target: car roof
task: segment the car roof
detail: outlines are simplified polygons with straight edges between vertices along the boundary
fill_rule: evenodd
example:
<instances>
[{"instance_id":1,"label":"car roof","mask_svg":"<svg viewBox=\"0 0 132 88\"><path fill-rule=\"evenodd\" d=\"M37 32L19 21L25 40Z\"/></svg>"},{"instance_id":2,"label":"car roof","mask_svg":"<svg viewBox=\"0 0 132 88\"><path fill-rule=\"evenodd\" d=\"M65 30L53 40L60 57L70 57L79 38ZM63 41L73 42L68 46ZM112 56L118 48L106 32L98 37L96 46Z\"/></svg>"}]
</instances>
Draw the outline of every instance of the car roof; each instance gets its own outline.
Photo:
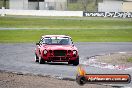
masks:
<instances>
[{"instance_id":1,"label":"car roof","mask_svg":"<svg viewBox=\"0 0 132 88\"><path fill-rule=\"evenodd\" d=\"M72 38L70 36L62 35L46 35L42 36L42 38L47 37L67 37Z\"/></svg>"}]
</instances>

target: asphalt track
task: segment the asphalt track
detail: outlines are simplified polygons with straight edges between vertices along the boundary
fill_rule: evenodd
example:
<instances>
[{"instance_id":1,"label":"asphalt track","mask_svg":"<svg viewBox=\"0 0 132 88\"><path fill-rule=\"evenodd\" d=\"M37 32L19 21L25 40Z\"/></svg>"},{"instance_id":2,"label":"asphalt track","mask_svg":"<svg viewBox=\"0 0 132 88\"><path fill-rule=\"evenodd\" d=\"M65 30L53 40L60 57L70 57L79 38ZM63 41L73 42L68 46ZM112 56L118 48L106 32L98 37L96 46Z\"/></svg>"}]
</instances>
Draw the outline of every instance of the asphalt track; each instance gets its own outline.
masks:
<instances>
[{"instance_id":1,"label":"asphalt track","mask_svg":"<svg viewBox=\"0 0 132 88\"><path fill-rule=\"evenodd\" d=\"M0 70L4 70L14 72L30 73L35 74L45 75L49 75L53 77L64 78L70 78L75 79L77 67L75 66L69 65L66 63L55 63L39 64L34 62L34 54L35 44L27 43L5 43L0 43ZM125 52L132 51L132 43L130 42L119 42L111 43L113 42L105 43L99 43L93 42L89 43L85 42L78 42L80 43L75 43L75 44L79 50L80 58L80 64L84 64L84 63L89 60L86 58L91 57L97 55L107 54L115 52ZM110 69L97 67L91 66L87 66L85 63L84 67L88 73L110 74L111 73L117 74L118 73L122 74L125 73L132 75L132 69L125 70L121 69L122 70L116 69ZM115 84L119 86L124 86L130 88L132 87L132 83L128 84Z\"/></svg>"}]
</instances>

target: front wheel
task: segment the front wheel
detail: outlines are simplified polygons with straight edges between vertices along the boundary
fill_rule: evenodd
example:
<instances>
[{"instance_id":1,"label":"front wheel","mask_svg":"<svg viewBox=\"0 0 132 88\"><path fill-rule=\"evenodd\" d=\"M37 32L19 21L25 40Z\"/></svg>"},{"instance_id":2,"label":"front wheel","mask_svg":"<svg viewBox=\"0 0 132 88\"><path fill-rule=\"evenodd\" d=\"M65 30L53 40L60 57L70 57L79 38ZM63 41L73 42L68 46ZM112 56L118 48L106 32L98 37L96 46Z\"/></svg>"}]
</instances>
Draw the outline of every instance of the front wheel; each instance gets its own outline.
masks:
<instances>
[{"instance_id":1,"label":"front wheel","mask_svg":"<svg viewBox=\"0 0 132 88\"><path fill-rule=\"evenodd\" d=\"M77 58L77 59L73 61L73 65L76 66L79 64L79 58Z\"/></svg>"},{"instance_id":2,"label":"front wheel","mask_svg":"<svg viewBox=\"0 0 132 88\"><path fill-rule=\"evenodd\" d=\"M39 62L39 58L35 53L35 62Z\"/></svg>"},{"instance_id":3,"label":"front wheel","mask_svg":"<svg viewBox=\"0 0 132 88\"><path fill-rule=\"evenodd\" d=\"M44 64L45 62L43 58L39 57L39 64Z\"/></svg>"}]
</instances>

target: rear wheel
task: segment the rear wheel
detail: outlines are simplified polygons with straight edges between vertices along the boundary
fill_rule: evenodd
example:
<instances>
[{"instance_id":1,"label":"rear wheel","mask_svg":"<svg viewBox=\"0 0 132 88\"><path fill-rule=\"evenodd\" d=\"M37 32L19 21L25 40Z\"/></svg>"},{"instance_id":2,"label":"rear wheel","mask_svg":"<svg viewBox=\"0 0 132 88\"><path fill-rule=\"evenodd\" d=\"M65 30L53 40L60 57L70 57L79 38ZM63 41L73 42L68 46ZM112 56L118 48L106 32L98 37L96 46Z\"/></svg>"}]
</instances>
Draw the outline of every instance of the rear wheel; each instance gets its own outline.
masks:
<instances>
[{"instance_id":1,"label":"rear wheel","mask_svg":"<svg viewBox=\"0 0 132 88\"><path fill-rule=\"evenodd\" d=\"M76 66L79 64L79 58L77 58L77 59L73 61L73 65Z\"/></svg>"},{"instance_id":2,"label":"rear wheel","mask_svg":"<svg viewBox=\"0 0 132 88\"><path fill-rule=\"evenodd\" d=\"M44 64L45 62L43 58L39 57L39 64Z\"/></svg>"}]
</instances>

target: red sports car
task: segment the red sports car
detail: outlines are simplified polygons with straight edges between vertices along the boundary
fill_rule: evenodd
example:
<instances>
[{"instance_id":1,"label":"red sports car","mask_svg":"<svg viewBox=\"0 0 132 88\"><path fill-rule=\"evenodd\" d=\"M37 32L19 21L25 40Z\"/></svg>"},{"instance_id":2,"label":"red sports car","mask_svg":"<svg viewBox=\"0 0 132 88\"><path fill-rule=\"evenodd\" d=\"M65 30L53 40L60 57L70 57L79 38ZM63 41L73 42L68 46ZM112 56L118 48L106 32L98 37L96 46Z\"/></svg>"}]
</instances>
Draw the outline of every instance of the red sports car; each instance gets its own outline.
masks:
<instances>
[{"instance_id":1,"label":"red sports car","mask_svg":"<svg viewBox=\"0 0 132 88\"><path fill-rule=\"evenodd\" d=\"M40 43L36 43L35 56L36 54L35 61L40 63L41 64L45 63L46 62L68 62L68 64L72 64L76 66L77 65L79 64L79 56L77 48L74 46L72 40L70 36L62 35L44 35L46 36L42 36L42 37L39 42Z\"/></svg>"}]
</instances>

